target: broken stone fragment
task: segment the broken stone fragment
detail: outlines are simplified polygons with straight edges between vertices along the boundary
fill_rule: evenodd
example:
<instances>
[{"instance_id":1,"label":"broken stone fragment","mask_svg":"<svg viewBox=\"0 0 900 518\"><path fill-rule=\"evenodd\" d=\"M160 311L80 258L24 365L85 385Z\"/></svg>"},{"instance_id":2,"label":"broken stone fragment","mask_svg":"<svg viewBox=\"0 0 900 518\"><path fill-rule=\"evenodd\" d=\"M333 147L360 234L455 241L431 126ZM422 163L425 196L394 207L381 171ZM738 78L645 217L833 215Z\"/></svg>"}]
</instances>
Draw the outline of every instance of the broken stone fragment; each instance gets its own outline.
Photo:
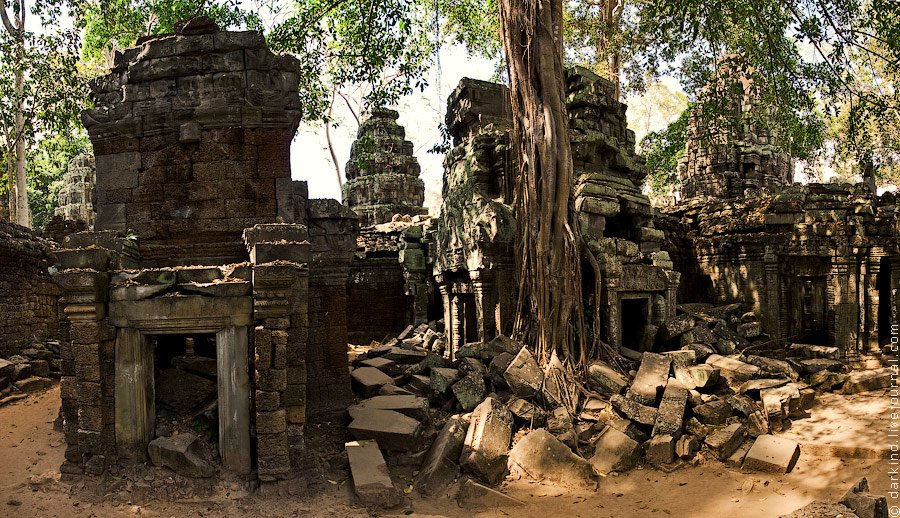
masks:
<instances>
[{"instance_id":1,"label":"broken stone fragment","mask_svg":"<svg viewBox=\"0 0 900 518\"><path fill-rule=\"evenodd\" d=\"M554 351L543 373L543 384L541 389L541 393L543 401L547 406L563 406L571 412L574 412L578 402L578 394L572 390L572 384L567 378L567 374L564 367Z\"/></svg>"},{"instance_id":2,"label":"broken stone fragment","mask_svg":"<svg viewBox=\"0 0 900 518\"><path fill-rule=\"evenodd\" d=\"M732 387L736 387L758 375L760 370L759 367L745 363L735 358L713 354L707 358L706 364L711 365L719 369L720 376L726 380Z\"/></svg>"},{"instance_id":3,"label":"broken stone fragment","mask_svg":"<svg viewBox=\"0 0 900 518\"><path fill-rule=\"evenodd\" d=\"M589 378L588 382L592 388L603 394L610 395L621 394L629 383L628 378L603 362L595 361L590 364L588 371Z\"/></svg>"},{"instance_id":4,"label":"broken stone fragment","mask_svg":"<svg viewBox=\"0 0 900 518\"><path fill-rule=\"evenodd\" d=\"M627 393L627 397L643 405L656 405L668 380L671 361L668 357L655 353L645 352L642 357L641 364Z\"/></svg>"},{"instance_id":5,"label":"broken stone fragment","mask_svg":"<svg viewBox=\"0 0 900 518\"><path fill-rule=\"evenodd\" d=\"M537 363L530 351L524 346L516 355L508 366L503 376L511 390L515 394L521 397L531 397L539 392L543 383L543 373Z\"/></svg>"},{"instance_id":6,"label":"broken stone fragment","mask_svg":"<svg viewBox=\"0 0 900 518\"><path fill-rule=\"evenodd\" d=\"M886 497L879 495L874 495L870 493L867 479L864 477L847 492L840 503L853 510L859 518L887 518L890 514Z\"/></svg>"},{"instance_id":7,"label":"broken stone fragment","mask_svg":"<svg viewBox=\"0 0 900 518\"><path fill-rule=\"evenodd\" d=\"M854 371L848 374L843 387L843 394L854 394L887 388L890 388L892 383L891 367L883 367L885 368L861 371Z\"/></svg>"},{"instance_id":8,"label":"broken stone fragment","mask_svg":"<svg viewBox=\"0 0 900 518\"><path fill-rule=\"evenodd\" d=\"M843 369L844 365L842 361L822 358L816 358L812 359L802 360L799 363L801 370L806 374L812 374L823 370L827 370L835 372L839 372Z\"/></svg>"},{"instance_id":9,"label":"broken stone fragment","mask_svg":"<svg viewBox=\"0 0 900 518\"><path fill-rule=\"evenodd\" d=\"M431 371L429 385L432 390L439 394L447 394L455 382L460 379L460 374L457 369L447 368L433 368Z\"/></svg>"},{"instance_id":10,"label":"broken stone fragment","mask_svg":"<svg viewBox=\"0 0 900 518\"><path fill-rule=\"evenodd\" d=\"M737 449L724 461L726 466L736 469L740 469L748 452L752 446L754 441L751 439L745 439Z\"/></svg>"},{"instance_id":11,"label":"broken stone fragment","mask_svg":"<svg viewBox=\"0 0 900 518\"><path fill-rule=\"evenodd\" d=\"M462 408L467 411L473 410L485 397L485 383L482 374L478 372L471 372L453 384L451 389L457 400Z\"/></svg>"},{"instance_id":12,"label":"broken stone fragment","mask_svg":"<svg viewBox=\"0 0 900 518\"><path fill-rule=\"evenodd\" d=\"M469 357L461 359L457 367L458 369L463 375L474 373L483 377L487 376L487 369L482 362L475 358Z\"/></svg>"},{"instance_id":13,"label":"broken stone fragment","mask_svg":"<svg viewBox=\"0 0 900 518\"><path fill-rule=\"evenodd\" d=\"M746 359L749 364L754 365L760 368L762 372L771 377L786 377L795 381L800 377L795 369L786 361L761 356L749 355Z\"/></svg>"},{"instance_id":14,"label":"broken stone fragment","mask_svg":"<svg viewBox=\"0 0 900 518\"><path fill-rule=\"evenodd\" d=\"M389 508L398 505L401 501L400 493L395 487L391 479L386 463L376 440L360 440L346 443L345 447L347 454L355 493L363 504L370 506Z\"/></svg>"},{"instance_id":15,"label":"broken stone fragment","mask_svg":"<svg viewBox=\"0 0 900 518\"><path fill-rule=\"evenodd\" d=\"M791 513L779 516L779 518L822 518L826 517L857 518L861 518L849 508L841 504L831 502L815 501Z\"/></svg>"},{"instance_id":16,"label":"broken stone fragment","mask_svg":"<svg viewBox=\"0 0 900 518\"><path fill-rule=\"evenodd\" d=\"M823 358L836 360L840 358L840 349L837 347L833 347L817 345L797 343L792 343L788 350L796 355L809 358Z\"/></svg>"},{"instance_id":17,"label":"broken stone fragment","mask_svg":"<svg viewBox=\"0 0 900 518\"><path fill-rule=\"evenodd\" d=\"M419 395L427 395L430 391L430 377L425 375L415 375L410 377L409 383L407 385L408 390Z\"/></svg>"},{"instance_id":18,"label":"broken stone fragment","mask_svg":"<svg viewBox=\"0 0 900 518\"><path fill-rule=\"evenodd\" d=\"M418 374L423 374L430 373L430 370L434 368L443 368L449 366L449 362L442 356L432 353L428 353L422 361L406 369L405 374L410 376Z\"/></svg>"},{"instance_id":19,"label":"broken stone fragment","mask_svg":"<svg viewBox=\"0 0 900 518\"><path fill-rule=\"evenodd\" d=\"M594 454L589 461L596 472L604 475L613 472L624 472L633 468L641 458L641 447L639 443L624 433L610 426L605 426L594 443Z\"/></svg>"},{"instance_id":20,"label":"broken stone fragment","mask_svg":"<svg viewBox=\"0 0 900 518\"><path fill-rule=\"evenodd\" d=\"M705 361L710 355L715 354L716 351L711 347L702 343L689 343L681 347L685 350L690 350L694 352L696 356L696 361L701 362Z\"/></svg>"},{"instance_id":21,"label":"broken stone fragment","mask_svg":"<svg viewBox=\"0 0 900 518\"><path fill-rule=\"evenodd\" d=\"M718 429L706 436L705 442L715 456L721 461L725 461L742 443L745 435L745 429L743 425L739 423L734 423Z\"/></svg>"},{"instance_id":22,"label":"broken stone fragment","mask_svg":"<svg viewBox=\"0 0 900 518\"><path fill-rule=\"evenodd\" d=\"M557 407L548 415L546 427L548 431L558 438L562 442L570 448L574 449L577 444L577 437L572 419L567 410L563 407Z\"/></svg>"},{"instance_id":23,"label":"broken stone fragment","mask_svg":"<svg viewBox=\"0 0 900 518\"><path fill-rule=\"evenodd\" d=\"M427 422L429 415L429 404L426 398L410 395L381 395L363 400L348 409L352 415L352 408L361 408L383 410L391 410L396 411L413 418L421 422Z\"/></svg>"},{"instance_id":24,"label":"broken stone fragment","mask_svg":"<svg viewBox=\"0 0 900 518\"><path fill-rule=\"evenodd\" d=\"M827 370L822 370L810 376L809 381L810 384L820 390L825 391L830 391L840 387L848 380L850 375L832 372Z\"/></svg>"},{"instance_id":25,"label":"broken stone fragment","mask_svg":"<svg viewBox=\"0 0 900 518\"><path fill-rule=\"evenodd\" d=\"M494 356L489 365L488 370L491 382L495 388L504 388L508 387L505 379L503 376L510 363L516 355L506 352L504 352Z\"/></svg>"},{"instance_id":26,"label":"broken stone fragment","mask_svg":"<svg viewBox=\"0 0 900 518\"><path fill-rule=\"evenodd\" d=\"M717 399L695 407L691 410L700 423L708 425L723 425L729 417L731 417L733 410L730 404L725 399Z\"/></svg>"},{"instance_id":27,"label":"broken stone fragment","mask_svg":"<svg viewBox=\"0 0 900 518\"><path fill-rule=\"evenodd\" d=\"M469 424L468 420L459 415L454 415L449 418L432 444L426 455L421 468L414 482L414 487L422 494L426 496L434 496L445 491L456 478L459 472L459 460Z\"/></svg>"},{"instance_id":28,"label":"broken stone fragment","mask_svg":"<svg viewBox=\"0 0 900 518\"><path fill-rule=\"evenodd\" d=\"M660 326L658 331L661 339L666 341L677 337L692 329L695 325L695 319L686 313L669 319Z\"/></svg>"},{"instance_id":29,"label":"broken stone fragment","mask_svg":"<svg viewBox=\"0 0 900 518\"><path fill-rule=\"evenodd\" d=\"M519 440L509 453L509 470L513 473L521 473L534 480L549 480L566 486L592 488L596 487L596 482L591 464L577 455L573 453L571 449L560 441L545 429L538 429L530 432Z\"/></svg>"},{"instance_id":30,"label":"broken stone fragment","mask_svg":"<svg viewBox=\"0 0 900 518\"><path fill-rule=\"evenodd\" d=\"M392 384L382 386L379 390L378 395L382 396L399 395L415 395L410 391L396 386Z\"/></svg>"},{"instance_id":31,"label":"broken stone fragment","mask_svg":"<svg viewBox=\"0 0 900 518\"><path fill-rule=\"evenodd\" d=\"M656 421L658 410L656 408L641 404L625 396L619 395L613 395L610 401L614 408L622 413L630 419L639 423L650 426L654 425Z\"/></svg>"},{"instance_id":32,"label":"broken stone fragment","mask_svg":"<svg viewBox=\"0 0 900 518\"><path fill-rule=\"evenodd\" d=\"M387 359L395 362L398 364L416 364L424 360L429 353L423 350L414 350L396 346L390 348L390 350L382 356Z\"/></svg>"},{"instance_id":33,"label":"broken stone fragment","mask_svg":"<svg viewBox=\"0 0 900 518\"><path fill-rule=\"evenodd\" d=\"M372 397L378 395L380 388L385 385L392 384L392 378L378 369L373 367L361 367L351 371L351 377L352 383L357 392L364 397Z\"/></svg>"},{"instance_id":34,"label":"broken stone fragment","mask_svg":"<svg viewBox=\"0 0 900 518\"><path fill-rule=\"evenodd\" d=\"M761 390L766 389L774 388L786 385L790 381L786 378L776 379L762 378L758 378L747 381L739 387L737 392L740 394L757 395Z\"/></svg>"},{"instance_id":35,"label":"broken stone fragment","mask_svg":"<svg viewBox=\"0 0 900 518\"><path fill-rule=\"evenodd\" d=\"M762 325L758 322L751 322L738 325L737 330L737 334L741 337L746 339L755 338L761 336L762 332Z\"/></svg>"},{"instance_id":36,"label":"broken stone fragment","mask_svg":"<svg viewBox=\"0 0 900 518\"><path fill-rule=\"evenodd\" d=\"M699 441L694 435L686 434L678 438L675 447L675 454L682 459L689 459L693 457L699 449L700 445Z\"/></svg>"},{"instance_id":37,"label":"broken stone fragment","mask_svg":"<svg viewBox=\"0 0 900 518\"><path fill-rule=\"evenodd\" d=\"M675 439L670 435L665 434L652 437L645 445L646 452L645 455L647 461L656 466L661 466L674 463L675 455Z\"/></svg>"},{"instance_id":38,"label":"broken stone fragment","mask_svg":"<svg viewBox=\"0 0 900 518\"><path fill-rule=\"evenodd\" d=\"M493 397L488 397L472 411L460 459L460 465L468 472L480 478L489 484L496 485L506 476L507 468L507 455L512 435L512 415L506 406Z\"/></svg>"},{"instance_id":39,"label":"broken stone fragment","mask_svg":"<svg viewBox=\"0 0 900 518\"><path fill-rule=\"evenodd\" d=\"M521 398L513 398L506 404L513 415L524 422L528 426L534 428L541 426L546 422L547 416L546 412L541 408L526 400Z\"/></svg>"},{"instance_id":40,"label":"broken stone fragment","mask_svg":"<svg viewBox=\"0 0 900 518\"><path fill-rule=\"evenodd\" d=\"M154 465L168 467L180 475L195 478L208 478L215 474L215 468L202 457L199 440L195 435L188 433L184 433L171 437L159 437L150 442L148 446L148 453Z\"/></svg>"},{"instance_id":41,"label":"broken stone fragment","mask_svg":"<svg viewBox=\"0 0 900 518\"><path fill-rule=\"evenodd\" d=\"M788 439L766 434L758 436L744 459L742 470L770 473L787 474L792 470L800 456L800 446L795 442Z\"/></svg>"},{"instance_id":42,"label":"broken stone fragment","mask_svg":"<svg viewBox=\"0 0 900 518\"><path fill-rule=\"evenodd\" d=\"M372 439L377 440L380 447L387 450L400 451L416 450L420 445L421 425L419 421L395 411L355 407L351 416L353 419L347 430L358 440Z\"/></svg>"},{"instance_id":43,"label":"broken stone fragment","mask_svg":"<svg viewBox=\"0 0 900 518\"><path fill-rule=\"evenodd\" d=\"M675 378L684 386L689 389L699 389L712 387L718 383L719 379L719 370L711 365L704 364L682 368L680 367L675 369Z\"/></svg>"},{"instance_id":44,"label":"broken stone fragment","mask_svg":"<svg viewBox=\"0 0 900 518\"><path fill-rule=\"evenodd\" d=\"M686 406L688 398L688 390L679 385L677 381L670 381L667 385L664 391L662 401L659 407L655 424L652 433L653 436L660 435L669 435L677 437L681 433Z\"/></svg>"}]
</instances>

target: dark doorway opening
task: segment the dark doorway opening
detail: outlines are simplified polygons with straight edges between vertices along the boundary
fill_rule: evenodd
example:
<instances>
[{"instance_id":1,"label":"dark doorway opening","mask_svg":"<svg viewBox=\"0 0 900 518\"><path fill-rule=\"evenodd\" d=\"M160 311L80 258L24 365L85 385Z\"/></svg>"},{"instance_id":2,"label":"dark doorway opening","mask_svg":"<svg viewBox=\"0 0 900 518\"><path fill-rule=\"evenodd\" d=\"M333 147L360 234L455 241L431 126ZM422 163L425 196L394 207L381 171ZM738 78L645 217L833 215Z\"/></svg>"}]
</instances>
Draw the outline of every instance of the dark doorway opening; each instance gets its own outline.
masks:
<instances>
[{"instance_id":1,"label":"dark doorway opening","mask_svg":"<svg viewBox=\"0 0 900 518\"><path fill-rule=\"evenodd\" d=\"M479 333L477 308L474 294L459 294L456 296L460 298L462 323L463 327L461 334L464 343L476 342L480 340Z\"/></svg>"},{"instance_id":2,"label":"dark doorway opening","mask_svg":"<svg viewBox=\"0 0 900 518\"><path fill-rule=\"evenodd\" d=\"M879 272L876 277L876 287L878 291L879 302L878 309L878 336L879 344L884 344L889 342L891 338L892 310L893 303L892 298L891 260L887 257L882 257L880 261L880 267Z\"/></svg>"},{"instance_id":3,"label":"dark doorway opening","mask_svg":"<svg viewBox=\"0 0 900 518\"><path fill-rule=\"evenodd\" d=\"M649 298L636 298L632 299L621 299L620 314L622 334L622 346L631 349L640 350L644 341L645 328L649 324L650 308L650 302Z\"/></svg>"},{"instance_id":4,"label":"dark doorway opening","mask_svg":"<svg viewBox=\"0 0 900 518\"><path fill-rule=\"evenodd\" d=\"M191 334L187 335L157 335L153 337L155 402L156 408L156 436L189 432L206 439L212 445L218 444L218 398L216 336L212 334Z\"/></svg>"}]
</instances>

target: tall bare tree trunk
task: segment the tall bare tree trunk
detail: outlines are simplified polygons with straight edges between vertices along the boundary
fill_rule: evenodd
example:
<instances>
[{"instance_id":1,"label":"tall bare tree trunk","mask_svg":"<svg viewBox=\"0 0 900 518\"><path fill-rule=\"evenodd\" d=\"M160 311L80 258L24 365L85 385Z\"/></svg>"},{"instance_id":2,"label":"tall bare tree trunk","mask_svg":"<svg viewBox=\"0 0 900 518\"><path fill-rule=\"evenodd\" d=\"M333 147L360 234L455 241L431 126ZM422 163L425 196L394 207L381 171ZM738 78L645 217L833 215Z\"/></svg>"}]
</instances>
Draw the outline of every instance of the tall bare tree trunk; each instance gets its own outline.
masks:
<instances>
[{"instance_id":1,"label":"tall bare tree trunk","mask_svg":"<svg viewBox=\"0 0 900 518\"><path fill-rule=\"evenodd\" d=\"M553 351L578 362L584 361L584 347L576 345L575 340L584 341L583 333L576 333L576 324L580 324L581 295L580 244L573 231L570 201L574 177L565 100L562 33L563 13L562 0L500 0L500 23L509 74L515 138L520 170L516 180L517 250L519 292L516 331L520 338L533 346L540 360L547 361Z\"/></svg>"},{"instance_id":2,"label":"tall bare tree trunk","mask_svg":"<svg viewBox=\"0 0 900 518\"><path fill-rule=\"evenodd\" d=\"M20 225L31 228L31 215L28 201L26 171L26 155L27 151L25 139L24 94L24 74L20 69L15 75L15 89L17 100L17 107L15 115L15 133L17 137L15 145L15 199L16 209L14 221Z\"/></svg>"},{"instance_id":3,"label":"tall bare tree trunk","mask_svg":"<svg viewBox=\"0 0 900 518\"><path fill-rule=\"evenodd\" d=\"M31 228L31 217L28 202L26 170L26 157L27 153L25 135L24 67L25 51L25 22L26 8L24 0L11 0L14 17L11 19L7 10L7 0L0 0L0 20L4 28L15 41L16 45L15 58L17 69L14 80L14 91L16 107L13 132L6 135L8 145L12 144L14 155L14 168L8 169L10 177L10 221Z\"/></svg>"}]
</instances>

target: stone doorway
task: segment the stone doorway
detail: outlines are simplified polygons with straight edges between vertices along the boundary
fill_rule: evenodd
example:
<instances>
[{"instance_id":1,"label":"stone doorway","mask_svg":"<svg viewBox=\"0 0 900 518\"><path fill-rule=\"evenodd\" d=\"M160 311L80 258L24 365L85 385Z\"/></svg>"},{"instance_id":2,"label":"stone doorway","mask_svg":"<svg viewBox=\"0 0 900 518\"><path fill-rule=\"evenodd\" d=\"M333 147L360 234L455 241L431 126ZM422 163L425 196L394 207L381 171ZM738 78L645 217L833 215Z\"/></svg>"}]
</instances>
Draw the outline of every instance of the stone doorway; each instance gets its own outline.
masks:
<instances>
[{"instance_id":1,"label":"stone doorway","mask_svg":"<svg viewBox=\"0 0 900 518\"><path fill-rule=\"evenodd\" d=\"M198 335L208 335L209 329L179 330L154 329L145 331L129 328L118 328L115 349L115 420L117 453L122 457L140 461L146 458L147 446L154 437L157 413L163 409L157 407L156 382L173 383L178 381L158 376L156 372L165 372L177 356L168 347L184 343L186 353L189 345L188 338L193 338L195 348ZM247 326L230 326L216 331L212 340L204 336L204 349L211 341L215 349L215 368L217 411L217 429L218 445L223 467L239 474L249 474L251 466L250 421L250 392ZM169 366L156 364L169 359Z\"/></svg>"},{"instance_id":2,"label":"stone doorway","mask_svg":"<svg viewBox=\"0 0 900 518\"><path fill-rule=\"evenodd\" d=\"M880 258L880 266L876 278L876 288L878 292L878 308L877 321L878 343L882 345L890 342L891 338L892 316L893 303L892 296L892 285L891 262L889 257L885 256Z\"/></svg>"},{"instance_id":3,"label":"stone doorway","mask_svg":"<svg viewBox=\"0 0 900 518\"><path fill-rule=\"evenodd\" d=\"M646 326L650 323L650 299L645 297L640 298L623 298L620 303L620 327L622 331L622 346L632 349L638 350L643 343Z\"/></svg>"},{"instance_id":4,"label":"stone doorway","mask_svg":"<svg viewBox=\"0 0 900 518\"><path fill-rule=\"evenodd\" d=\"M192 432L214 446L218 443L218 372L215 334L185 335L152 335L154 370L154 386L156 413L154 436L169 436L175 433Z\"/></svg>"}]
</instances>

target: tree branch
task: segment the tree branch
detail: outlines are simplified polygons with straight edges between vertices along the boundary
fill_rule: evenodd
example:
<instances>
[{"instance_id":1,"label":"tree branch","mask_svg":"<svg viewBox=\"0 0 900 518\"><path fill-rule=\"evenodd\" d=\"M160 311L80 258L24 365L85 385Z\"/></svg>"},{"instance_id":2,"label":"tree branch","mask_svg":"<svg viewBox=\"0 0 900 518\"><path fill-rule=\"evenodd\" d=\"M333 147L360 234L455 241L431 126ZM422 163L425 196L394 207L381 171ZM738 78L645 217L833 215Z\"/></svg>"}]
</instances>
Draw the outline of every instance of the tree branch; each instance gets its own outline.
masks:
<instances>
[{"instance_id":1,"label":"tree branch","mask_svg":"<svg viewBox=\"0 0 900 518\"><path fill-rule=\"evenodd\" d=\"M11 36L17 36L18 30L14 25L10 19L9 15L7 11L6 0L0 0L0 20L2 20L2 23Z\"/></svg>"}]
</instances>

